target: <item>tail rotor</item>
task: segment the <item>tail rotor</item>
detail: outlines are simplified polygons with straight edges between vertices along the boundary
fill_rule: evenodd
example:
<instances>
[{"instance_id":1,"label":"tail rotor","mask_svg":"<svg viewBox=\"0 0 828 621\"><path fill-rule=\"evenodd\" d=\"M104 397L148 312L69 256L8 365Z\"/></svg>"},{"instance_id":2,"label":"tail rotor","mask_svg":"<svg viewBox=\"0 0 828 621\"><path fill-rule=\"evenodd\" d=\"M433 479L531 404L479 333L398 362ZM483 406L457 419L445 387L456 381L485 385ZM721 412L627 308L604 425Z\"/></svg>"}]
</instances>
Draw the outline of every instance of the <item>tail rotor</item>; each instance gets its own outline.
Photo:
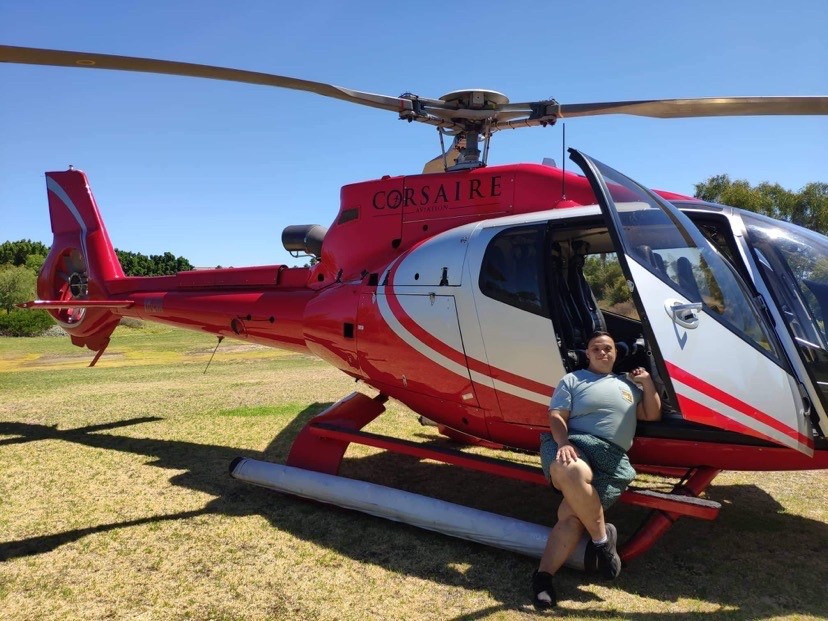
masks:
<instances>
[{"instance_id":1,"label":"tail rotor","mask_svg":"<svg viewBox=\"0 0 828 621\"><path fill-rule=\"evenodd\" d=\"M56 267L51 278L51 289L54 293L50 298L62 302L69 302L73 300L86 300L89 296L89 274L85 259L82 253L77 248L70 248L63 251L56 261ZM52 313L56 321L68 327L82 323L86 313L86 308L78 307L55 309Z\"/></svg>"}]
</instances>

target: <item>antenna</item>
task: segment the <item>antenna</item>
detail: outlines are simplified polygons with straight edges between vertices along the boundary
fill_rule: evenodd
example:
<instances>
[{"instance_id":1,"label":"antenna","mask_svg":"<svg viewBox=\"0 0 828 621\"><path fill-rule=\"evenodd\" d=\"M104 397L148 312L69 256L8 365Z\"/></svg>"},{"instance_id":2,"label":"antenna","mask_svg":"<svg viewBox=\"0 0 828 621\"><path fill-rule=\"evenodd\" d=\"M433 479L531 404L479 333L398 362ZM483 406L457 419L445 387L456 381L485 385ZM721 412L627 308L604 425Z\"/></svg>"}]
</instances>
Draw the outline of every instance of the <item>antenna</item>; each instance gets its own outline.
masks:
<instances>
[{"instance_id":1,"label":"antenna","mask_svg":"<svg viewBox=\"0 0 828 621\"><path fill-rule=\"evenodd\" d=\"M219 346L223 340L225 336L218 336L217 339L217 343L215 349L214 349L212 354L203 373L204 374L206 374L207 370L208 369L213 358Z\"/></svg>"}]
</instances>

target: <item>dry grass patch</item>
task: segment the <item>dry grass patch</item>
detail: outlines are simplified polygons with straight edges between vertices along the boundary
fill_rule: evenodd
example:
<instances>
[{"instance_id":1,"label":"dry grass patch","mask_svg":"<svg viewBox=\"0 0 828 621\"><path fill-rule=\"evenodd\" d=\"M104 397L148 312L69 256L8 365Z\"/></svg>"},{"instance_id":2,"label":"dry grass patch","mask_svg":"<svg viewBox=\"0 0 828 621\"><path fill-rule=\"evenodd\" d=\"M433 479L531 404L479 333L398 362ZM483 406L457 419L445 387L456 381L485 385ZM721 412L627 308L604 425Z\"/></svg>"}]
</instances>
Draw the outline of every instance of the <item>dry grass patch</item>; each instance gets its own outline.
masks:
<instances>
[{"instance_id":1,"label":"dry grass patch","mask_svg":"<svg viewBox=\"0 0 828 621\"><path fill-rule=\"evenodd\" d=\"M536 562L527 558L255 488L229 478L226 467L238 455L283 462L295 434L311 416L354 389L354 381L313 359L240 344L220 347L206 375L202 373L216 341L205 335L156 328L149 330L118 330L111 346L120 358L103 358L95 369L62 339L0 339L0 619L181 619L475 619L521 620L539 617L528 605L528 580ZM825 472L722 474L708 494L725 505L717 523L682 520L652 551L632 564L614 584L596 583L573 571L560 574L561 616L582 619L816 619L826 617L828 535ZM547 524L554 517L555 501L546 490L363 447L351 448L341 473ZM411 411L395 403L368 430L425 442L441 442L433 428L420 426ZM631 534L645 513L621 506L611 516L624 534ZM513 452L509 458L536 465L537 456Z\"/></svg>"}]
</instances>

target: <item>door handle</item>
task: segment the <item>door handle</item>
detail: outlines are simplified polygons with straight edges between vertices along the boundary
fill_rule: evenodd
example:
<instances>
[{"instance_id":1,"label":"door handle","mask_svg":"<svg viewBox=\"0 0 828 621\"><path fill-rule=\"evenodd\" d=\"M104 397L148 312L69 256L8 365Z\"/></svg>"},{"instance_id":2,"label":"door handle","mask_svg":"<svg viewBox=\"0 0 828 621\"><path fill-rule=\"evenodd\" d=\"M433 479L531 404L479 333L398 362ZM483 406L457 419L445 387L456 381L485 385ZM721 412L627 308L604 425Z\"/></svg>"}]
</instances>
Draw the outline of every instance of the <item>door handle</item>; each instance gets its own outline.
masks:
<instances>
[{"instance_id":1,"label":"door handle","mask_svg":"<svg viewBox=\"0 0 828 621\"><path fill-rule=\"evenodd\" d=\"M679 300L671 299L667 299L664 305L667 313L675 323L688 329L695 329L699 324L699 320L698 311L702 310L703 305L699 302L691 303L685 303Z\"/></svg>"}]
</instances>

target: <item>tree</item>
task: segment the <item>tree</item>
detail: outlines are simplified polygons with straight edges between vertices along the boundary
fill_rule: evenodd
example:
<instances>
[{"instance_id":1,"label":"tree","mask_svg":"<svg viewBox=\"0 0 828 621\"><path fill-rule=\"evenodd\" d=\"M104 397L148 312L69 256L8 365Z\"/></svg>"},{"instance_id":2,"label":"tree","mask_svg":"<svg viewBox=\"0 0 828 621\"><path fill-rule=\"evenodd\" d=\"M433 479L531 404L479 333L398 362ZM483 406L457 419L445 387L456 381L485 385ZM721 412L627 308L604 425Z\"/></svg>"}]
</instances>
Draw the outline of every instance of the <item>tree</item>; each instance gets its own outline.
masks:
<instances>
[{"instance_id":1,"label":"tree","mask_svg":"<svg viewBox=\"0 0 828 621\"><path fill-rule=\"evenodd\" d=\"M610 306L630 299L630 293L626 281L615 253L599 255L593 255L586 257L584 268L584 275L601 307Z\"/></svg>"},{"instance_id":2,"label":"tree","mask_svg":"<svg viewBox=\"0 0 828 621\"><path fill-rule=\"evenodd\" d=\"M793 223L808 229L824 234L828 233L828 183L816 182L809 183L798 192L789 191L778 184L763 182L754 187L745 180L731 180L727 174L712 176L705 181L695 185L695 196L700 199L741 208Z\"/></svg>"},{"instance_id":3,"label":"tree","mask_svg":"<svg viewBox=\"0 0 828 621\"><path fill-rule=\"evenodd\" d=\"M0 308L4 308L8 314L13 310L16 304L30 300L35 297L36 277L35 272L23 266L10 266L0 270Z\"/></svg>"},{"instance_id":4,"label":"tree","mask_svg":"<svg viewBox=\"0 0 828 621\"><path fill-rule=\"evenodd\" d=\"M27 265L28 258L33 255L44 257L48 254L50 248L40 242L34 242L28 239L15 241L7 241L0 244L0 265L7 264L18 266Z\"/></svg>"},{"instance_id":5,"label":"tree","mask_svg":"<svg viewBox=\"0 0 828 621\"><path fill-rule=\"evenodd\" d=\"M46 254L31 254L26 257L25 266L26 268L31 270L37 274L41 269L46 259Z\"/></svg>"}]
</instances>

